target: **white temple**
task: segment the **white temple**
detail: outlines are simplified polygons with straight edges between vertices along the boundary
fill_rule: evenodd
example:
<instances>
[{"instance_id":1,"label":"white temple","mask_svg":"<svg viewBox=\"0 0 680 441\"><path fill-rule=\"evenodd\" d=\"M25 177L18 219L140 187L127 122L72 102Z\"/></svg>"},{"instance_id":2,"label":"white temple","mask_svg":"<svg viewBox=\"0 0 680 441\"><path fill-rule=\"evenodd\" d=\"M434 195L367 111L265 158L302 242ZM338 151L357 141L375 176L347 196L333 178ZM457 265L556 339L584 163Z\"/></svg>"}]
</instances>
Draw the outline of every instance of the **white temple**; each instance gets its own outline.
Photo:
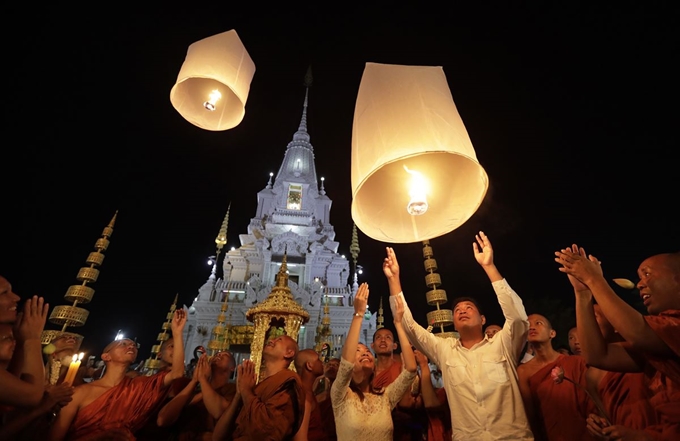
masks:
<instances>
[{"instance_id":1,"label":"white temple","mask_svg":"<svg viewBox=\"0 0 680 441\"><path fill-rule=\"evenodd\" d=\"M335 241L335 231L330 222L331 199L326 194L322 176L319 187L314 158L314 151L307 129L307 109L309 88L307 88L300 125L286 149L283 161L274 180L271 175L265 188L257 193L257 209L247 228L247 233L239 235L241 247L226 251L222 264L223 277L217 278L217 260L208 281L198 290L198 295L190 307L188 321L185 327L185 347L187 363L194 357L194 349L201 345L207 349L215 331L225 328L229 337L227 348L235 354L237 362L249 354L254 328L246 319L247 310L267 298L275 283L275 277L286 253L290 289L297 302L310 313L310 320L300 331L298 342L301 349L316 347L316 332L320 328L324 305L328 303L329 309L331 336L325 339L331 344L331 356L339 356L353 313L352 299L358 288L355 259L352 271L348 259L338 253L339 242ZM367 309L360 340L370 342L376 329L376 318ZM226 322L221 324L218 318L226 302Z\"/></svg>"}]
</instances>

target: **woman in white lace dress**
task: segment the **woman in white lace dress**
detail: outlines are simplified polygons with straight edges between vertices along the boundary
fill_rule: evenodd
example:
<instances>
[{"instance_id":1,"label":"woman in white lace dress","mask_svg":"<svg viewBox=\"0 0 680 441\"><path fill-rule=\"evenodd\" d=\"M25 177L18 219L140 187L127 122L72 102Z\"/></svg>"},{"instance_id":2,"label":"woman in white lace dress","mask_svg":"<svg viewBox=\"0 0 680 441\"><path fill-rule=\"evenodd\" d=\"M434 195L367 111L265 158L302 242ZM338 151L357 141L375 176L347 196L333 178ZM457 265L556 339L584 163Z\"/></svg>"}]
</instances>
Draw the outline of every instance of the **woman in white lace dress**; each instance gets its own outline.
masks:
<instances>
[{"instance_id":1,"label":"woman in white lace dress","mask_svg":"<svg viewBox=\"0 0 680 441\"><path fill-rule=\"evenodd\" d=\"M401 324L401 315L403 315L403 305L398 305L394 319L394 323L402 350L404 369L395 381L384 389L376 390L371 387L374 373L374 357L369 348L358 341L369 293L368 285L364 282L358 289L354 302L354 315L342 351L341 363L330 391L338 441L358 441L362 440L379 441L393 441L393 425L391 411L397 404L411 384L416 374L417 365L411 346L406 337Z\"/></svg>"}]
</instances>

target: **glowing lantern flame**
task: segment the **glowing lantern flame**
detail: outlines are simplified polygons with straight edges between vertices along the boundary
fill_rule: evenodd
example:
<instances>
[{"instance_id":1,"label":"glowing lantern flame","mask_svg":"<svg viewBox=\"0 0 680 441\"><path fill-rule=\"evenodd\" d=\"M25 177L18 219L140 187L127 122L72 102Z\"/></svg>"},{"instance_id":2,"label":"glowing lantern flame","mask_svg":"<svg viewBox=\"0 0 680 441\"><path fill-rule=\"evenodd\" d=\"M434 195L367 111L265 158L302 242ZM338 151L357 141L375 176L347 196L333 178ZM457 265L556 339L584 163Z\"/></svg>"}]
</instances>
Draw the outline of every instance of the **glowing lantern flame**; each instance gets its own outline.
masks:
<instances>
[{"instance_id":1,"label":"glowing lantern flame","mask_svg":"<svg viewBox=\"0 0 680 441\"><path fill-rule=\"evenodd\" d=\"M410 200L407 206L408 213L415 216L424 214L428 210L428 205L426 197L427 189L427 184L423 175L417 171L411 170L405 165L404 166L405 171L411 175L411 181L409 191Z\"/></svg>"}]
</instances>

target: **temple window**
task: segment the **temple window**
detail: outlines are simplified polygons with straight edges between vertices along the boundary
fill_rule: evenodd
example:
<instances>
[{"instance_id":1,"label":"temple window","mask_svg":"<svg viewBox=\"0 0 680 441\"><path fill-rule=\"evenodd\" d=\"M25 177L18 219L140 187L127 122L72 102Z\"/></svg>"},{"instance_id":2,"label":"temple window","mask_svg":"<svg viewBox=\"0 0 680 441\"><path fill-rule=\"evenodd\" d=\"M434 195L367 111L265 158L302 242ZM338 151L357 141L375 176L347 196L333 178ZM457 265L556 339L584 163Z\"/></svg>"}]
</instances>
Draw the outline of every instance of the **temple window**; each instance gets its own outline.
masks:
<instances>
[{"instance_id":1,"label":"temple window","mask_svg":"<svg viewBox=\"0 0 680 441\"><path fill-rule=\"evenodd\" d=\"M302 185L290 184L289 186L287 202L287 209L296 210L300 210L301 208L302 189Z\"/></svg>"}]
</instances>

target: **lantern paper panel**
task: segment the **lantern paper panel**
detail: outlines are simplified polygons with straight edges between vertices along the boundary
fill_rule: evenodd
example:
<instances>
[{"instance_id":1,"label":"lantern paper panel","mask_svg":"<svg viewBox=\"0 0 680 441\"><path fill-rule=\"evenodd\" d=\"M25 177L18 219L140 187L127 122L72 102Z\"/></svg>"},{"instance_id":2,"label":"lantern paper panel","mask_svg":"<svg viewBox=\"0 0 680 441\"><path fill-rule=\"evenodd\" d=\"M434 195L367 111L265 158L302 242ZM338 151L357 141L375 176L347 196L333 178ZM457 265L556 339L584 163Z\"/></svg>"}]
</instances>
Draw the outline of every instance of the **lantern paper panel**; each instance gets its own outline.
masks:
<instances>
[{"instance_id":1,"label":"lantern paper panel","mask_svg":"<svg viewBox=\"0 0 680 441\"><path fill-rule=\"evenodd\" d=\"M352 217L358 228L373 239L389 243L408 243L426 240L443 235L459 227L473 215L484 199L488 186L487 174L479 163L470 139L451 95L442 67L390 65L367 62L362 78L356 104L353 124L351 166L352 194Z\"/></svg>"}]
</instances>

